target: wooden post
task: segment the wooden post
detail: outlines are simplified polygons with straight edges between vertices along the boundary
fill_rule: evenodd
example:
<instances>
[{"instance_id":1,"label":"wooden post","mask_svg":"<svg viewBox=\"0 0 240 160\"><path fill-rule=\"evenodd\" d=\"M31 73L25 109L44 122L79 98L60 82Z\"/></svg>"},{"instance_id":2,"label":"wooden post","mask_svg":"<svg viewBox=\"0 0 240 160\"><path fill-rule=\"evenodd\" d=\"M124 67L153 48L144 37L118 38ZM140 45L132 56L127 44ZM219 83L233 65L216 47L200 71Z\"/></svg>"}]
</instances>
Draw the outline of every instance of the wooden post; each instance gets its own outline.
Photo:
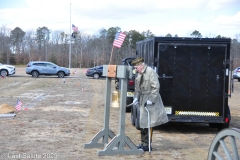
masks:
<instances>
[{"instance_id":1,"label":"wooden post","mask_svg":"<svg viewBox=\"0 0 240 160\"><path fill-rule=\"evenodd\" d=\"M110 58L109 65L111 65L112 54L113 52L114 47L113 45Z\"/></svg>"}]
</instances>

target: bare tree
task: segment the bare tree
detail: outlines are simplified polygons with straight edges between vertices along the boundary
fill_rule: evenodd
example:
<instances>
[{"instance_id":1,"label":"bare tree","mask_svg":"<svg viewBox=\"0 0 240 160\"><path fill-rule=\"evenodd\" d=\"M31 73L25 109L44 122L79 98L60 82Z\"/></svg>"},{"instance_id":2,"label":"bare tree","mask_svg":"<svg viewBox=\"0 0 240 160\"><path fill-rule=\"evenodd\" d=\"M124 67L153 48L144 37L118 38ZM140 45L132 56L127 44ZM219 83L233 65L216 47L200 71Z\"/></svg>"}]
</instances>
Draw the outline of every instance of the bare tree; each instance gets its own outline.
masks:
<instances>
[{"instance_id":1,"label":"bare tree","mask_svg":"<svg viewBox=\"0 0 240 160\"><path fill-rule=\"evenodd\" d=\"M10 29L5 26L2 26L0 29L0 60L3 64L4 63L10 64L11 53L10 48ZM15 63L14 61L13 63Z\"/></svg>"},{"instance_id":2,"label":"bare tree","mask_svg":"<svg viewBox=\"0 0 240 160\"><path fill-rule=\"evenodd\" d=\"M76 67L78 67L78 60L79 62L79 67L82 68L83 58L84 49L86 48L89 40L90 40L91 36L80 31L80 32L77 33L75 38L74 39L74 44L73 44L75 52L72 53L75 55L76 61ZM79 58L79 54L80 52L80 56Z\"/></svg>"}]
</instances>

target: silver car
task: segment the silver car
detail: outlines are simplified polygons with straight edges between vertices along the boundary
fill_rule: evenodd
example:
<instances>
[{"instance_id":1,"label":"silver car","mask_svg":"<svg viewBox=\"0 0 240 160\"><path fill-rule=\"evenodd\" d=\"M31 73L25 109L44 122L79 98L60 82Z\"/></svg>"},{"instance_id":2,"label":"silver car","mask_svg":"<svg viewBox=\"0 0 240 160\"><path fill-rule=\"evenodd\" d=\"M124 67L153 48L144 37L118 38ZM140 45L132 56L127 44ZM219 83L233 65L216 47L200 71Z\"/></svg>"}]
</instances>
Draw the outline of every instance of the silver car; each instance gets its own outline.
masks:
<instances>
[{"instance_id":1,"label":"silver car","mask_svg":"<svg viewBox=\"0 0 240 160\"><path fill-rule=\"evenodd\" d=\"M234 70L233 74L233 78L235 79L238 79L239 83L240 81L240 67L238 67Z\"/></svg>"},{"instance_id":2,"label":"silver car","mask_svg":"<svg viewBox=\"0 0 240 160\"><path fill-rule=\"evenodd\" d=\"M63 78L65 76L69 76L70 74L70 70L68 68L62 67L59 66L53 63L44 61L31 61L33 62L29 62L26 67L26 73L30 75L32 75L32 77L38 77L40 75L56 75L60 78Z\"/></svg>"}]
</instances>

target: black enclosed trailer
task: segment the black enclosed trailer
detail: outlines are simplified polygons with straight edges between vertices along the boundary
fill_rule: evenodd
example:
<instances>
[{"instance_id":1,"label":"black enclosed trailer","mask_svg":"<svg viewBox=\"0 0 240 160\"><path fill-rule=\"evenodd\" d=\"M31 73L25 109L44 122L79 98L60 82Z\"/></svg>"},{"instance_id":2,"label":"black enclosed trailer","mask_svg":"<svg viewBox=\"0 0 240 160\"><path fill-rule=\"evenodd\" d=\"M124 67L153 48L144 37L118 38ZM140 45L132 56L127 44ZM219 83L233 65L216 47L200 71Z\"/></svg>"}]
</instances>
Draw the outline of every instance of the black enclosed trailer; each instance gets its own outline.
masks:
<instances>
[{"instance_id":1,"label":"black enclosed trailer","mask_svg":"<svg viewBox=\"0 0 240 160\"><path fill-rule=\"evenodd\" d=\"M137 47L136 52L138 57L143 57L147 65L155 69L159 76L160 88L160 94L162 98L164 106L170 122L194 122L207 123L211 126L216 127L220 130L221 129L229 127L229 125L231 118L230 110L228 104L228 99L231 95L230 86L231 81L230 58L230 47L231 39L203 38L161 37L155 37L153 38L137 42ZM137 114L133 116L137 119ZM131 113L138 113L135 111ZM135 122L136 125L139 122Z\"/></svg>"}]
</instances>

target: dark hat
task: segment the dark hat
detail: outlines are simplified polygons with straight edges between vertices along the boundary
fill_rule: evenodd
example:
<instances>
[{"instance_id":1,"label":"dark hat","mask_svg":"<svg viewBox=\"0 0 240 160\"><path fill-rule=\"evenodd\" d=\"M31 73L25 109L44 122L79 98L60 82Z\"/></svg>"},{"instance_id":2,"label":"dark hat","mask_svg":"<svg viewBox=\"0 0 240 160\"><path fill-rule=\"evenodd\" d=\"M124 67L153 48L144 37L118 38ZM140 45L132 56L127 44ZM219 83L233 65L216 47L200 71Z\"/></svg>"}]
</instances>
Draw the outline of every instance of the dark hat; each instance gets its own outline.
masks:
<instances>
[{"instance_id":1,"label":"dark hat","mask_svg":"<svg viewBox=\"0 0 240 160\"><path fill-rule=\"evenodd\" d=\"M136 66L144 62L144 59L142 58L137 58L135 59L131 62L132 66Z\"/></svg>"}]
</instances>

